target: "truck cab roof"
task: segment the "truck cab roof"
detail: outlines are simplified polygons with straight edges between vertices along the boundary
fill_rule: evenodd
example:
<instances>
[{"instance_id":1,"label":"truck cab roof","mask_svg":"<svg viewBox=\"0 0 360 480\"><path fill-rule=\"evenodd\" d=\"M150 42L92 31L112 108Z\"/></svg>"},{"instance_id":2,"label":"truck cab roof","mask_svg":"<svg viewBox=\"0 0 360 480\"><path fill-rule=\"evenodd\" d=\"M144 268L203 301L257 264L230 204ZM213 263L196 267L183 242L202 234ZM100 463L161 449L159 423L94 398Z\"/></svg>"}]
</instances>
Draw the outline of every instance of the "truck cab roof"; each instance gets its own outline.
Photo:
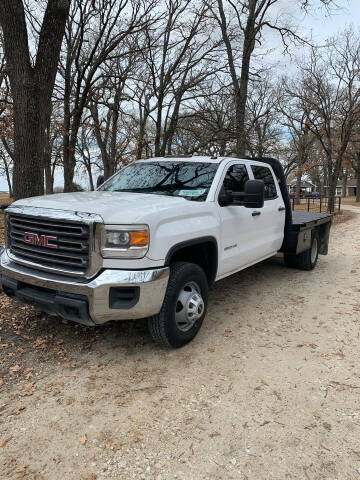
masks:
<instances>
[{"instance_id":1,"label":"truck cab roof","mask_svg":"<svg viewBox=\"0 0 360 480\"><path fill-rule=\"evenodd\" d=\"M192 163L196 162L200 163L204 163L221 164L222 162L235 161L240 161L244 163L259 164L267 165L266 162L261 162L261 160L255 159L230 157L222 156L216 157L208 156L180 156L173 155L175 156L155 157L147 159L140 159L136 161L143 163L164 162L168 161L173 162L179 161L180 162L187 162Z\"/></svg>"}]
</instances>

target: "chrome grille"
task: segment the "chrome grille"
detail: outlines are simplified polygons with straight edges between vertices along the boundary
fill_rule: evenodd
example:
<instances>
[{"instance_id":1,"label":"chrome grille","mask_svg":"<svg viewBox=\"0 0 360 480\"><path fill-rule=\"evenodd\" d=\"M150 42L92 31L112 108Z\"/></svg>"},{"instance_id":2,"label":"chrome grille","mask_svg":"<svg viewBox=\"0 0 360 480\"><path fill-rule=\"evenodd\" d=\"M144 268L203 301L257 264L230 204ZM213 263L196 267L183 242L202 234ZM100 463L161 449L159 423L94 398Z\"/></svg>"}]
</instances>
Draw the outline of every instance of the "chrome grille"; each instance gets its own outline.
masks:
<instances>
[{"instance_id":1,"label":"chrome grille","mask_svg":"<svg viewBox=\"0 0 360 480\"><path fill-rule=\"evenodd\" d=\"M11 254L17 259L51 269L79 275L84 275L87 271L89 267L90 247L90 227L88 224L78 223L54 219L47 219L13 214L9 214L7 218L7 234L8 248ZM42 235L56 237L56 248L50 248L43 245L31 244L24 241L24 234L28 234L29 232L41 238Z\"/></svg>"}]
</instances>

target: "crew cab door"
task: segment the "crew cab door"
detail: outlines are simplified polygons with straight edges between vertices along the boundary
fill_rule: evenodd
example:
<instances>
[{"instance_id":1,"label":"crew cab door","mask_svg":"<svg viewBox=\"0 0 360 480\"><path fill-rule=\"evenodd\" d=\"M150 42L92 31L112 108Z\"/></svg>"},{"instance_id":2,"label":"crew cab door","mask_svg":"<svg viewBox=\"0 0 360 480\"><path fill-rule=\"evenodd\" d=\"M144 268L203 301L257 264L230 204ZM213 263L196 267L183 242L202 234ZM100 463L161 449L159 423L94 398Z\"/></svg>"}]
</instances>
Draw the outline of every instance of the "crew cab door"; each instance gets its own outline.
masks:
<instances>
[{"instance_id":1,"label":"crew cab door","mask_svg":"<svg viewBox=\"0 0 360 480\"><path fill-rule=\"evenodd\" d=\"M258 209L260 213L257 218L257 235L256 240L259 249L263 254L268 256L277 252L281 247L284 236L285 216L286 212L284 203L278 183L271 169L267 166L252 164L251 169L254 179L263 181L265 186L264 208Z\"/></svg>"},{"instance_id":2,"label":"crew cab door","mask_svg":"<svg viewBox=\"0 0 360 480\"><path fill-rule=\"evenodd\" d=\"M263 253L257 241L258 236L259 226L262 220L253 215L253 209L246 208L242 205L233 205L222 206L219 202L219 196L221 189L238 193L243 193L246 181L250 179L250 169L244 164L234 162L226 168L219 186L215 200L217 204L218 211L221 223L221 239L219 251L219 265L218 276L220 277L236 271L261 259Z\"/></svg>"}]
</instances>

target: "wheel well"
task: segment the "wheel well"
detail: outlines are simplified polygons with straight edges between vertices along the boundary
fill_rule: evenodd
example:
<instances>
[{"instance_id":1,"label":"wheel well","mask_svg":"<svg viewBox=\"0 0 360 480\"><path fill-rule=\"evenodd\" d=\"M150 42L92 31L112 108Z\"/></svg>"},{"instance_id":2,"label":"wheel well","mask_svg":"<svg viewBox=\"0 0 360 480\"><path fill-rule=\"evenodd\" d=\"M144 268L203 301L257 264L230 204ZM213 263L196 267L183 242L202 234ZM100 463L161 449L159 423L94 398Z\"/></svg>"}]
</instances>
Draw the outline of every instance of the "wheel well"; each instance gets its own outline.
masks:
<instances>
[{"instance_id":1,"label":"wheel well","mask_svg":"<svg viewBox=\"0 0 360 480\"><path fill-rule=\"evenodd\" d=\"M218 253L217 244L215 238L198 242L192 242L180 244L172 248L169 253L166 260L166 265L179 261L183 261L199 265L204 271L207 277L209 286L213 284L216 277L218 264Z\"/></svg>"}]
</instances>

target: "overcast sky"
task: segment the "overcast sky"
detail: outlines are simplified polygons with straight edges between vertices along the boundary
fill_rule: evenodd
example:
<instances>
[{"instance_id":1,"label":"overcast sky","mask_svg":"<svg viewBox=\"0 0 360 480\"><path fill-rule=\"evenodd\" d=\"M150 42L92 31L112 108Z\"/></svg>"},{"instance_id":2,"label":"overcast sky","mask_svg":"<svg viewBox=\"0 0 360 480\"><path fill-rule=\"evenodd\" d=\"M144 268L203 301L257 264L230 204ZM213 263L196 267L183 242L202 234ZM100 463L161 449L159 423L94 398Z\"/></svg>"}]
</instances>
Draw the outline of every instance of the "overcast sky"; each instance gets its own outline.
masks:
<instances>
[{"instance_id":1,"label":"overcast sky","mask_svg":"<svg viewBox=\"0 0 360 480\"><path fill-rule=\"evenodd\" d=\"M324 11L312 11L309 15L305 16L301 15L295 5L294 0L280 0L279 12L294 19L293 22L300 25L299 32L303 35L311 35L313 40L316 44L320 44L326 40L329 36L335 35L346 27L352 25L356 28L360 28L360 0L336 0L341 7L341 9L335 12L330 16L324 16ZM290 69L295 68L296 59L282 54L282 46L277 35L267 34L264 40L270 45L265 47L275 49L266 59L272 63L276 62L281 69ZM55 174L55 186L63 186L62 172L60 171ZM0 178L0 191L8 191L5 178ZM298 48L294 54L299 57L305 52ZM87 185L87 180L85 176L81 183Z\"/></svg>"}]
</instances>

